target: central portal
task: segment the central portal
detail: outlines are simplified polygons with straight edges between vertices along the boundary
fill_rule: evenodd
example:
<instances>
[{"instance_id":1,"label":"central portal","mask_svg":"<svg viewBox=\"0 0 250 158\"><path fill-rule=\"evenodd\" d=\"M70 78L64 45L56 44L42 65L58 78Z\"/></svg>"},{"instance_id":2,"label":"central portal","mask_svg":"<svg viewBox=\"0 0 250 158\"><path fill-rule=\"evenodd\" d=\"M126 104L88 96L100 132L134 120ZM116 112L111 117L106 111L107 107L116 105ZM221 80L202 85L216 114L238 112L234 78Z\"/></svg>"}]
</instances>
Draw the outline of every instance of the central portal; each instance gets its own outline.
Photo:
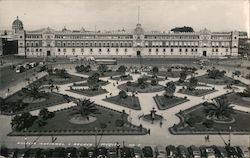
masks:
<instances>
[{"instance_id":1,"label":"central portal","mask_svg":"<svg viewBox=\"0 0 250 158\"><path fill-rule=\"evenodd\" d=\"M51 52L49 51L47 51L47 56L50 56L51 54Z\"/></svg>"},{"instance_id":2,"label":"central portal","mask_svg":"<svg viewBox=\"0 0 250 158\"><path fill-rule=\"evenodd\" d=\"M137 51L137 56L141 56L141 51Z\"/></svg>"}]
</instances>

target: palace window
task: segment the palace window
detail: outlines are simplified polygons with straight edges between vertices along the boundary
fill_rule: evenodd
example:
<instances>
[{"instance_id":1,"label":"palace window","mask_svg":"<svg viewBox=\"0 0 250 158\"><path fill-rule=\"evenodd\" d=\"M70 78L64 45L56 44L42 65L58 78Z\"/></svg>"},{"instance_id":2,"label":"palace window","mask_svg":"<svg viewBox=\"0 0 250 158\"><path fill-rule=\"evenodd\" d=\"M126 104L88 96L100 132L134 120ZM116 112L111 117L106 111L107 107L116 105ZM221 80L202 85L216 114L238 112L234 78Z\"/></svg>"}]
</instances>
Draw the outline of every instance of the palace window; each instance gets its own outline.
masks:
<instances>
[{"instance_id":1,"label":"palace window","mask_svg":"<svg viewBox=\"0 0 250 158\"><path fill-rule=\"evenodd\" d=\"M188 49L185 49L185 52L188 52Z\"/></svg>"},{"instance_id":2,"label":"palace window","mask_svg":"<svg viewBox=\"0 0 250 158\"><path fill-rule=\"evenodd\" d=\"M75 52L75 49L73 47L72 52Z\"/></svg>"},{"instance_id":3,"label":"palace window","mask_svg":"<svg viewBox=\"0 0 250 158\"><path fill-rule=\"evenodd\" d=\"M117 53L119 51L117 47L116 50Z\"/></svg>"},{"instance_id":4,"label":"palace window","mask_svg":"<svg viewBox=\"0 0 250 158\"><path fill-rule=\"evenodd\" d=\"M163 52L166 52L165 48L164 50L163 48Z\"/></svg>"},{"instance_id":5,"label":"palace window","mask_svg":"<svg viewBox=\"0 0 250 158\"><path fill-rule=\"evenodd\" d=\"M151 49L149 49L149 52L151 52Z\"/></svg>"},{"instance_id":6,"label":"palace window","mask_svg":"<svg viewBox=\"0 0 250 158\"><path fill-rule=\"evenodd\" d=\"M58 49L58 53L59 52L62 50Z\"/></svg>"},{"instance_id":7,"label":"palace window","mask_svg":"<svg viewBox=\"0 0 250 158\"><path fill-rule=\"evenodd\" d=\"M84 52L84 50L85 49L81 48L81 52Z\"/></svg>"},{"instance_id":8,"label":"palace window","mask_svg":"<svg viewBox=\"0 0 250 158\"><path fill-rule=\"evenodd\" d=\"M66 52L66 49L64 47L63 52Z\"/></svg>"},{"instance_id":9,"label":"palace window","mask_svg":"<svg viewBox=\"0 0 250 158\"><path fill-rule=\"evenodd\" d=\"M124 51L127 52L127 51L126 47Z\"/></svg>"},{"instance_id":10,"label":"palace window","mask_svg":"<svg viewBox=\"0 0 250 158\"><path fill-rule=\"evenodd\" d=\"M169 50L172 52L173 52L173 49Z\"/></svg>"},{"instance_id":11,"label":"palace window","mask_svg":"<svg viewBox=\"0 0 250 158\"><path fill-rule=\"evenodd\" d=\"M216 52L218 52L218 49L216 49Z\"/></svg>"},{"instance_id":12,"label":"palace window","mask_svg":"<svg viewBox=\"0 0 250 158\"><path fill-rule=\"evenodd\" d=\"M91 47L90 52L93 52L93 49Z\"/></svg>"},{"instance_id":13,"label":"palace window","mask_svg":"<svg viewBox=\"0 0 250 158\"><path fill-rule=\"evenodd\" d=\"M99 52L103 51L101 50L103 49L99 49Z\"/></svg>"},{"instance_id":14,"label":"palace window","mask_svg":"<svg viewBox=\"0 0 250 158\"><path fill-rule=\"evenodd\" d=\"M107 52L110 52L110 49L107 49Z\"/></svg>"},{"instance_id":15,"label":"palace window","mask_svg":"<svg viewBox=\"0 0 250 158\"><path fill-rule=\"evenodd\" d=\"M228 52L228 49L226 49L226 52Z\"/></svg>"},{"instance_id":16,"label":"palace window","mask_svg":"<svg viewBox=\"0 0 250 158\"><path fill-rule=\"evenodd\" d=\"M182 49L179 49L179 52L182 52Z\"/></svg>"},{"instance_id":17,"label":"palace window","mask_svg":"<svg viewBox=\"0 0 250 158\"><path fill-rule=\"evenodd\" d=\"M158 49L156 49L156 52L158 52Z\"/></svg>"}]
</instances>

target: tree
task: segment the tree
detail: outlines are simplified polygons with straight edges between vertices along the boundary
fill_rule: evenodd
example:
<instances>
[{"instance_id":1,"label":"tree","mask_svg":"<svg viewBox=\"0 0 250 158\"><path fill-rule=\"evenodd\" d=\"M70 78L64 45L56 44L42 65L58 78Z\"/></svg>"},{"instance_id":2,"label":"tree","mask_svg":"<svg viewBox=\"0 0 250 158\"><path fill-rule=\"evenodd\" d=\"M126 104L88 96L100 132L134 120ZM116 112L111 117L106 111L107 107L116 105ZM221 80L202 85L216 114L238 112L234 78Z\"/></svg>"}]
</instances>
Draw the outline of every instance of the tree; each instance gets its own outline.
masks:
<instances>
[{"instance_id":1,"label":"tree","mask_svg":"<svg viewBox=\"0 0 250 158\"><path fill-rule=\"evenodd\" d=\"M36 120L36 117L31 115L29 112L26 112L20 115L16 115L13 119L12 118L11 125L14 130L20 131L24 129L26 129L32 126L34 121Z\"/></svg>"},{"instance_id":2,"label":"tree","mask_svg":"<svg viewBox=\"0 0 250 158\"><path fill-rule=\"evenodd\" d=\"M184 26L182 27L176 27L172 29L171 30L171 31L176 32L194 32L193 28L192 27Z\"/></svg>"},{"instance_id":3,"label":"tree","mask_svg":"<svg viewBox=\"0 0 250 158\"><path fill-rule=\"evenodd\" d=\"M22 103L24 102L20 99L14 102L10 102L6 103L6 106L8 106L10 110L11 113L14 113L22 110L29 105L27 104L29 103Z\"/></svg>"},{"instance_id":4,"label":"tree","mask_svg":"<svg viewBox=\"0 0 250 158\"><path fill-rule=\"evenodd\" d=\"M83 71L86 72L87 72L91 71L91 67L92 66L89 65L85 66Z\"/></svg>"},{"instance_id":5,"label":"tree","mask_svg":"<svg viewBox=\"0 0 250 158\"><path fill-rule=\"evenodd\" d=\"M99 89L99 83L98 85L99 78L99 74L97 73L96 73L92 74L92 75L88 77L87 82L88 86L91 90L95 90Z\"/></svg>"},{"instance_id":6,"label":"tree","mask_svg":"<svg viewBox=\"0 0 250 158\"><path fill-rule=\"evenodd\" d=\"M144 78L138 78L137 83L138 81L138 85L142 86L146 84L146 79Z\"/></svg>"},{"instance_id":7,"label":"tree","mask_svg":"<svg viewBox=\"0 0 250 158\"><path fill-rule=\"evenodd\" d=\"M4 111L8 109L8 104L4 101L6 100L0 97L0 111Z\"/></svg>"},{"instance_id":8,"label":"tree","mask_svg":"<svg viewBox=\"0 0 250 158\"><path fill-rule=\"evenodd\" d=\"M248 86L244 89L243 93L239 93L239 95L241 95L243 97L250 97L250 86Z\"/></svg>"},{"instance_id":9,"label":"tree","mask_svg":"<svg viewBox=\"0 0 250 158\"><path fill-rule=\"evenodd\" d=\"M46 108L44 108L40 110L38 117L44 120L46 120L50 118L54 117L54 112L47 111L49 110Z\"/></svg>"},{"instance_id":10,"label":"tree","mask_svg":"<svg viewBox=\"0 0 250 158\"><path fill-rule=\"evenodd\" d=\"M98 70L101 75L103 75L106 71L107 73L108 68L107 65L103 64L102 64L98 66Z\"/></svg>"},{"instance_id":11,"label":"tree","mask_svg":"<svg viewBox=\"0 0 250 158\"><path fill-rule=\"evenodd\" d=\"M187 74L186 71L182 71L180 74L179 82L183 83L186 79L187 78Z\"/></svg>"},{"instance_id":12,"label":"tree","mask_svg":"<svg viewBox=\"0 0 250 158\"><path fill-rule=\"evenodd\" d=\"M122 90L119 92L119 96L122 100L123 99L127 98L128 95L127 94L124 90Z\"/></svg>"},{"instance_id":13,"label":"tree","mask_svg":"<svg viewBox=\"0 0 250 158\"><path fill-rule=\"evenodd\" d=\"M152 69L152 72L155 77L159 71L159 68L156 66L155 65Z\"/></svg>"},{"instance_id":14,"label":"tree","mask_svg":"<svg viewBox=\"0 0 250 158\"><path fill-rule=\"evenodd\" d=\"M172 81L167 83L166 84L165 91L164 95L167 97L173 97L174 93L176 89L175 83Z\"/></svg>"},{"instance_id":15,"label":"tree","mask_svg":"<svg viewBox=\"0 0 250 158\"><path fill-rule=\"evenodd\" d=\"M188 89L192 91L193 90L197 87L198 83L198 81L195 77L191 77L189 81Z\"/></svg>"},{"instance_id":16,"label":"tree","mask_svg":"<svg viewBox=\"0 0 250 158\"><path fill-rule=\"evenodd\" d=\"M233 106L230 106L230 104L227 100L226 98L220 98L216 99L213 103L209 103L205 108L204 111L206 115L213 119L220 120L224 120L230 118L233 113L234 115L234 111Z\"/></svg>"},{"instance_id":17,"label":"tree","mask_svg":"<svg viewBox=\"0 0 250 158\"><path fill-rule=\"evenodd\" d=\"M119 67L117 71L123 74L125 74L126 70L126 67L123 65L119 66Z\"/></svg>"},{"instance_id":18,"label":"tree","mask_svg":"<svg viewBox=\"0 0 250 158\"><path fill-rule=\"evenodd\" d=\"M158 80L156 79L152 79L151 81L151 85L154 86L156 86L158 84Z\"/></svg>"},{"instance_id":19,"label":"tree","mask_svg":"<svg viewBox=\"0 0 250 158\"><path fill-rule=\"evenodd\" d=\"M221 71L217 69L213 68L212 70L208 70L208 77L214 79L216 79L224 76L225 72L226 71Z\"/></svg>"},{"instance_id":20,"label":"tree","mask_svg":"<svg viewBox=\"0 0 250 158\"><path fill-rule=\"evenodd\" d=\"M98 114L99 112L99 111L96 107L94 103L95 102L93 102L88 99L83 99L85 100L79 100L81 101L77 102L77 106L73 108L73 114L78 114L82 116L80 117L87 118L85 119L89 120L89 115L94 114Z\"/></svg>"},{"instance_id":21,"label":"tree","mask_svg":"<svg viewBox=\"0 0 250 158\"><path fill-rule=\"evenodd\" d=\"M69 78L69 75L65 69L55 69L55 75L59 77L67 79L65 78Z\"/></svg>"}]
</instances>

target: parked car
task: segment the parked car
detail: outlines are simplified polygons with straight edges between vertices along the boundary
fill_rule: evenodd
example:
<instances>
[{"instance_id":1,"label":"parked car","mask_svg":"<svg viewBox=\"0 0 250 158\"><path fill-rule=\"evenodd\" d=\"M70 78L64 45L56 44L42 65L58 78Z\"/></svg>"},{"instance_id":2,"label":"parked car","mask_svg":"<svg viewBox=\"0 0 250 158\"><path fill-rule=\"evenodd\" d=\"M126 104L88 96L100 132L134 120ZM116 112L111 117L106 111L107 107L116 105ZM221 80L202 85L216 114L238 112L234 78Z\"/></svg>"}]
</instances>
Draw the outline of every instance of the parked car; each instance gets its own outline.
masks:
<instances>
[{"instance_id":1,"label":"parked car","mask_svg":"<svg viewBox=\"0 0 250 158\"><path fill-rule=\"evenodd\" d=\"M143 157L143 153L141 148L137 146L134 146L133 148L134 150L135 158L142 158Z\"/></svg>"},{"instance_id":2,"label":"parked car","mask_svg":"<svg viewBox=\"0 0 250 158\"><path fill-rule=\"evenodd\" d=\"M188 150L190 154L190 157L195 158L201 158L201 152L199 148L193 145L192 144L189 148L188 146Z\"/></svg>"},{"instance_id":3,"label":"parked car","mask_svg":"<svg viewBox=\"0 0 250 158\"><path fill-rule=\"evenodd\" d=\"M95 151L96 153L96 148L95 147L91 147L89 148L88 149L88 157L90 158L94 158L96 155Z\"/></svg>"},{"instance_id":4,"label":"parked car","mask_svg":"<svg viewBox=\"0 0 250 158\"><path fill-rule=\"evenodd\" d=\"M133 158L135 156L134 151L134 149L132 148L127 147L123 147L122 149L121 147L121 157L124 158Z\"/></svg>"},{"instance_id":5,"label":"parked car","mask_svg":"<svg viewBox=\"0 0 250 158\"><path fill-rule=\"evenodd\" d=\"M107 149L104 147L100 147L96 149L96 157L99 158L107 158L108 152L107 154Z\"/></svg>"},{"instance_id":6,"label":"parked car","mask_svg":"<svg viewBox=\"0 0 250 158\"><path fill-rule=\"evenodd\" d=\"M218 158L227 158L228 156L227 152L225 148L220 146L212 146L213 150L214 148L215 154Z\"/></svg>"},{"instance_id":7,"label":"parked car","mask_svg":"<svg viewBox=\"0 0 250 158\"><path fill-rule=\"evenodd\" d=\"M146 158L150 158L154 156L153 153L153 149L149 146L144 146L142 150L143 152L143 156Z\"/></svg>"},{"instance_id":8,"label":"parked car","mask_svg":"<svg viewBox=\"0 0 250 158\"><path fill-rule=\"evenodd\" d=\"M165 148L161 145L157 145L155 148L156 157L159 158L165 158L166 156L166 152Z\"/></svg>"},{"instance_id":9,"label":"parked car","mask_svg":"<svg viewBox=\"0 0 250 158\"><path fill-rule=\"evenodd\" d=\"M24 72L25 70L24 66L22 65L17 65L15 68L15 72L20 73Z\"/></svg>"},{"instance_id":10,"label":"parked car","mask_svg":"<svg viewBox=\"0 0 250 158\"><path fill-rule=\"evenodd\" d=\"M243 158L249 158L250 156L250 154L248 148L244 146L237 146L236 149L239 156Z\"/></svg>"},{"instance_id":11,"label":"parked car","mask_svg":"<svg viewBox=\"0 0 250 158\"><path fill-rule=\"evenodd\" d=\"M183 158L189 158L189 156L190 156L188 151L186 147L183 145L179 145L177 148L178 153L178 157Z\"/></svg>"},{"instance_id":12,"label":"parked car","mask_svg":"<svg viewBox=\"0 0 250 158\"><path fill-rule=\"evenodd\" d=\"M81 148L77 149L77 154L79 158L84 158L88 157L88 150L84 147L79 147Z\"/></svg>"},{"instance_id":13,"label":"parked car","mask_svg":"<svg viewBox=\"0 0 250 158\"><path fill-rule=\"evenodd\" d=\"M111 158L117 158L118 157L117 153L118 155L117 148L116 147L113 147L109 148L107 152L108 152L108 157Z\"/></svg>"},{"instance_id":14,"label":"parked car","mask_svg":"<svg viewBox=\"0 0 250 158\"><path fill-rule=\"evenodd\" d=\"M200 147L201 153L201 155L207 158L216 158L214 149L212 147L208 147L202 146Z\"/></svg>"},{"instance_id":15,"label":"parked car","mask_svg":"<svg viewBox=\"0 0 250 158\"><path fill-rule=\"evenodd\" d=\"M174 158L178 156L178 152L176 147L172 145L170 145L166 147L166 152L167 158Z\"/></svg>"},{"instance_id":16,"label":"parked car","mask_svg":"<svg viewBox=\"0 0 250 158\"><path fill-rule=\"evenodd\" d=\"M226 146L225 149L227 150L228 156L228 157L233 158L238 158L238 154L235 148L231 146Z\"/></svg>"}]
</instances>

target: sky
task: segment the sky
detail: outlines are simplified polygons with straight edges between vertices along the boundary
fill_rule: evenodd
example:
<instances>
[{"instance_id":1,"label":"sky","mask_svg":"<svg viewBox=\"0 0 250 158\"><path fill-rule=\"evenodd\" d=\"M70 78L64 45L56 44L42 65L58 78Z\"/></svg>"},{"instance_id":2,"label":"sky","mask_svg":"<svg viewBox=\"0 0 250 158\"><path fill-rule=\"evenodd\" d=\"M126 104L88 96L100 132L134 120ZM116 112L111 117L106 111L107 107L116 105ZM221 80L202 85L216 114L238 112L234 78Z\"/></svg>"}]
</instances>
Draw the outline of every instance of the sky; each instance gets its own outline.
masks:
<instances>
[{"instance_id":1,"label":"sky","mask_svg":"<svg viewBox=\"0 0 250 158\"><path fill-rule=\"evenodd\" d=\"M236 30L249 32L249 23L250 19L249 12L249 0L0 0L0 29L11 29L11 25L18 15L26 30L33 30L46 27L50 27L57 30L61 30L65 25L67 29L76 30L83 28L87 30L115 30L121 29L130 30L134 29L138 21L138 6L140 6L140 22L145 30L156 31L168 31L174 27L187 26L192 26L196 32L204 28L214 31L229 31Z\"/></svg>"}]
</instances>

